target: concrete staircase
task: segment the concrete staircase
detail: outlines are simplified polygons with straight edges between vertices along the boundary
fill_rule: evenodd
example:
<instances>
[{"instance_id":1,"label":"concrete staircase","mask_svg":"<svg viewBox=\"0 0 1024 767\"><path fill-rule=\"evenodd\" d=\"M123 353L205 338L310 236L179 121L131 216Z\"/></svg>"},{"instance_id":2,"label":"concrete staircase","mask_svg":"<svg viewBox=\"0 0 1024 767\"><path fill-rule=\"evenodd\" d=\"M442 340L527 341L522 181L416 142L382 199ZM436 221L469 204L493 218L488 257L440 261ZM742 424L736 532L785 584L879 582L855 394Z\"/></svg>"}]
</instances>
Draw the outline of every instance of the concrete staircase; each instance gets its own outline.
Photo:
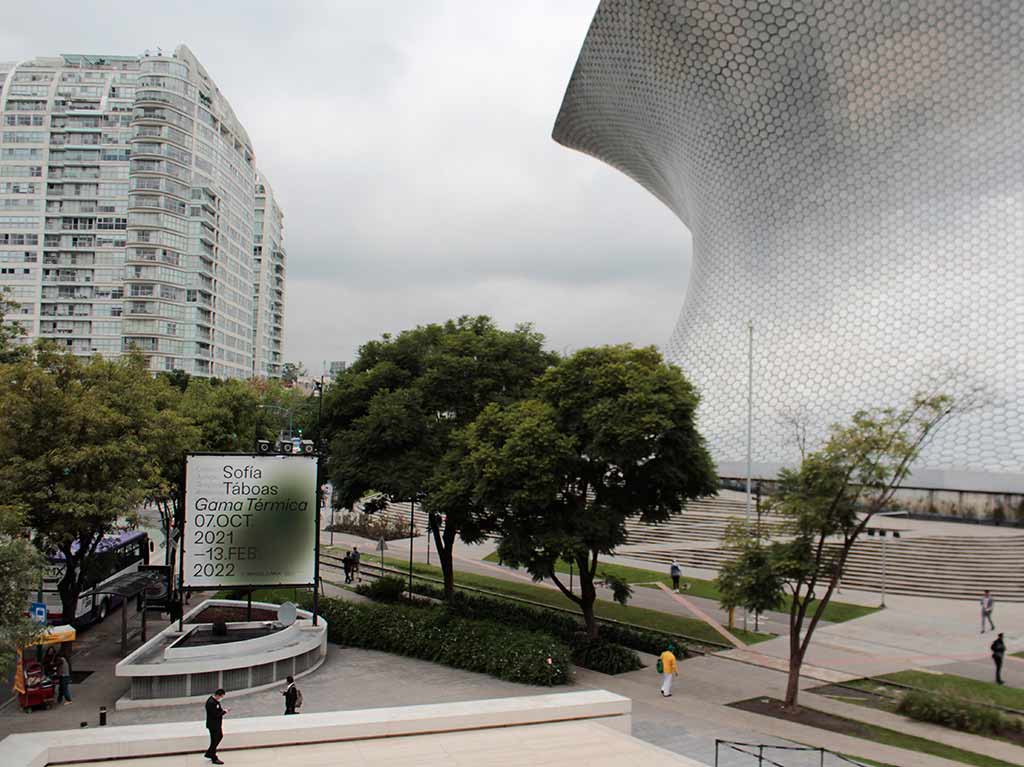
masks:
<instances>
[{"instance_id":1,"label":"concrete staircase","mask_svg":"<svg viewBox=\"0 0 1024 767\"><path fill-rule=\"evenodd\" d=\"M863 536L851 551L842 587L878 592L882 589L883 559L886 593L957 599L979 599L984 588L990 589L997 601L1024 602L1024 534L1008 531L1000 535L961 535L955 523L931 523L938 532L885 540ZM619 549L619 554L651 563L653 569L665 569L673 559L690 569L716 570L733 555L722 547L728 525L745 516L746 506L740 494L724 494L719 497L689 502L683 514L662 525L645 525L634 519L627 523L627 544ZM762 514L761 527L772 534L781 534L784 525L777 516ZM401 520L409 520L409 504L394 504L387 513ZM425 533L428 519L418 504L414 514L417 526Z\"/></svg>"},{"instance_id":2,"label":"concrete staircase","mask_svg":"<svg viewBox=\"0 0 1024 767\"><path fill-rule=\"evenodd\" d=\"M986 537L921 537L886 541L884 558L885 588L888 593L957 599L979 599L984 589L990 589L998 601L1024 602L1024 534ZM883 543L876 539L863 537L855 545L849 556L842 586L869 591L881 591L883 575ZM629 552L630 557L664 566L674 559L685 567L716 570L732 556L730 552L717 548L681 548Z\"/></svg>"}]
</instances>

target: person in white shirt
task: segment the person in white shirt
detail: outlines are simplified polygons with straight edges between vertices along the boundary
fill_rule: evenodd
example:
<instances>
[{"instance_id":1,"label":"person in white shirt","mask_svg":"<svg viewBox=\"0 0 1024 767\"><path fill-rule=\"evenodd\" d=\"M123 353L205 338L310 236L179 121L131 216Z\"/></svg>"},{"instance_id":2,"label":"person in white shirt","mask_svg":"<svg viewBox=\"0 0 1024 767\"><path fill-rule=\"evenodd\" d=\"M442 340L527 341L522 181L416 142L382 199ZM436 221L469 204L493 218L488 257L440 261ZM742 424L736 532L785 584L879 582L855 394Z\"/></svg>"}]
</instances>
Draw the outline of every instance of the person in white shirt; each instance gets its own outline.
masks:
<instances>
[{"instance_id":1,"label":"person in white shirt","mask_svg":"<svg viewBox=\"0 0 1024 767\"><path fill-rule=\"evenodd\" d=\"M995 628L992 618L992 614L994 607L994 601L989 591L986 588L980 601L981 605L981 634L985 633L986 629L986 620L991 628L994 632Z\"/></svg>"}]
</instances>

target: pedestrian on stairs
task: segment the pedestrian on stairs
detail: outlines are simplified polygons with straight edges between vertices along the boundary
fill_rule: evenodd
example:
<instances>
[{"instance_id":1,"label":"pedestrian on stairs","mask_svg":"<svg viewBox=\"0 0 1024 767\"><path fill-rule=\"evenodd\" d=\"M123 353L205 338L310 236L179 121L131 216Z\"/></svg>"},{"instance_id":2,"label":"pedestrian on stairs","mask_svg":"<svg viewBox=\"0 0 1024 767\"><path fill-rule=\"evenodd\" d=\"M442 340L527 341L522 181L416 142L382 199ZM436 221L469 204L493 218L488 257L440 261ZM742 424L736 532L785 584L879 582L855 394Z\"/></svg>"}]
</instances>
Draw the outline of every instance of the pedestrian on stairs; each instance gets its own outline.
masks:
<instances>
[{"instance_id":1,"label":"pedestrian on stairs","mask_svg":"<svg viewBox=\"0 0 1024 767\"><path fill-rule=\"evenodd\" d=\"M672 691L673 678L678 675L678 666L675 654L675 649L673 645L669 645L668 649L663 652L659 658L657 666L660 673L662 673L662 683L660 691L663 697L671 697Z\"/></svg>"}]
</instances>

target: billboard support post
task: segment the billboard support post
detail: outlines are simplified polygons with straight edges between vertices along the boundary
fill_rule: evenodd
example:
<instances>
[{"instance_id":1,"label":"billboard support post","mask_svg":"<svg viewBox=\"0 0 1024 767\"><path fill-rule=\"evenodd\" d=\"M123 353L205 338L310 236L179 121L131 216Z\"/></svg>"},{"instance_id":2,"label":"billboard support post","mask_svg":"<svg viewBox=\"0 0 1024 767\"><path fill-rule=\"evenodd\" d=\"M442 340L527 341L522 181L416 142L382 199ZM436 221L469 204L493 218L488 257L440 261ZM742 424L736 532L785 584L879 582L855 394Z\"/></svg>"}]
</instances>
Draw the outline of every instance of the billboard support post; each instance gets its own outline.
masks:
<instances>
[{"instance_id":1,"label":"billboard support post","mask_svg":"<svg viewBox=\"0 0 1024 767\"><path fill-rule=\"evenodd\" d=\"M183 619L185 603L184 578L184 552L186 529L187 510L186 499L187 477L187 463L188 455L182 465L181 490L179 497L178 516L179 516L177 529L178 535L178 552L179 556L178 577L178 587L179 633L183 631Z\"/></svg>"},{"instance_id":2,"label":"billboard support post","mask_svg":"<svg viewBox=\"0 0 1024 767\"><path fill-rule=\"evenodd\" d=\"M320 480L320 457L317 456L317 491L315 518L316 516L315 529L316 531L314 549L314 575L312 605L313 616L312 621L314 626L318 626L319 591L320 577L319 571L320 567L320 531L321 515L320 515L323 493L322 486Z\"/></svg>"}]
</instances>

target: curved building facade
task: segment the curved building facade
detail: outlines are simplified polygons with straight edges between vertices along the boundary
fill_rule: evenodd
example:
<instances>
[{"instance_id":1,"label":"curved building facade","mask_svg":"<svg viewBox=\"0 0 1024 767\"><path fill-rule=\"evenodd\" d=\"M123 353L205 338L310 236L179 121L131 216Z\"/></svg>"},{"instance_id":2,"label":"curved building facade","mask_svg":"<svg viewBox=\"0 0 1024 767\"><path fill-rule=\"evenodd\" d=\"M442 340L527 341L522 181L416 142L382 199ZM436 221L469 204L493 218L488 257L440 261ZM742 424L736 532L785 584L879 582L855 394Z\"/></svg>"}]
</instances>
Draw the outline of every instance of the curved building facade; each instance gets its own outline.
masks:
<instances>
[{"instance_id":1,"label":"curved building facade","mask_svg":"<svg viewBox=\"0 0 1024 767\"><path fill-rule=\"evenodd\" d=\"M692 233L693 250L686 299L666 352L702 390L701 426L724 475L742 473L747 451L748 321L754 323L754 460L756 472L766 476L798 456L789 420L800 419L818 433L862 407L899 403L953 374L956 389L983 389L984 404L948 423L924 451L914 484L1004 491L1024 489L1024 334L1024 142L1020 141L1024 107L1024 7L1019 2L989 3L943 0L602 0L568 86L553 132L556 141L601 159L635 179L674 211Z\"/></svg>"}]
</instances>

